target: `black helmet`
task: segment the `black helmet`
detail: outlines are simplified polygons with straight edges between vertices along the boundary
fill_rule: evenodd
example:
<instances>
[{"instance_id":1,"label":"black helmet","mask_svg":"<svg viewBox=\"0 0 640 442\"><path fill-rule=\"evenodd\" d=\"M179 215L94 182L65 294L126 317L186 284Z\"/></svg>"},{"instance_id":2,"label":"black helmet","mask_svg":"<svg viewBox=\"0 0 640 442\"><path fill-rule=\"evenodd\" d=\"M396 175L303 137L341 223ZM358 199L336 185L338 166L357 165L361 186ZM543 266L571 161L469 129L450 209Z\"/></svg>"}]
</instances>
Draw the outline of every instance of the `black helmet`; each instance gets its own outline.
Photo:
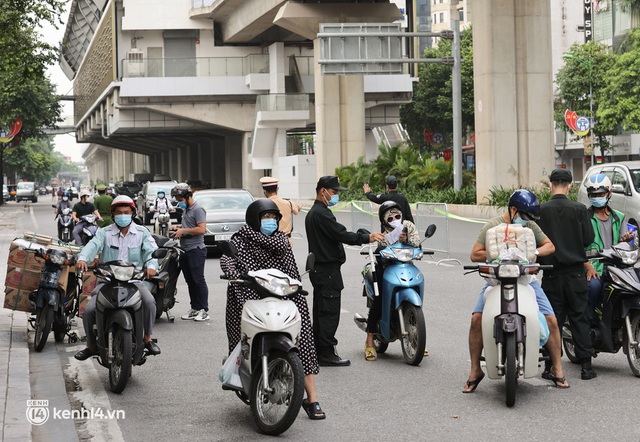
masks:
<instances>
[{"instance_id":1,"label":"black helmet","mask_svg":"<svg viewBox=\"0 0 640 442\"><path fill-rule=\"evenodd\" d=\"M193 194L189 185L185 183L180 183L174 187L171 192L171 195L175 197L185 198Z\"/></svg>"},{"instance_id":2,"label":"black helmet","mask_svg":"<svg viewBox=\"0 0 640 442\"><path fill-rule=\"evenodd\" d=\"M528 221L536 220L540 218L539 214L540 210L540 204L538 199L534 193L525 189L518 189L510 196L509 200L508 207L515 207L523 220Z\"/></svg>"},{"instance_id":3,"label":"black helmet","mask_svg":"<svg viewBox=\"0 0 640 442\"><path fill-rule=\"evenodd\" d=\"M387 212L393 209L397 209L401 214L402 212L401 207L397 202L389 200L380 205L379 210L379 218L382 225L389 227L391 227L387 221L386 216Z\"/></svg>"},{"instance_id":4,"label":"black helmet","mask_svg":"<svg viewBox=\"0 0 640 442\"><path fill-rule=\"evenodd\" d=\"M278 224L282 216L276 204L271 199L258 199L251 203L247 208L245 218L247 224L255 231L260 232L261 226L261 218L264 213L275 213L277 218Z\"/></svg>"}]
</instances>

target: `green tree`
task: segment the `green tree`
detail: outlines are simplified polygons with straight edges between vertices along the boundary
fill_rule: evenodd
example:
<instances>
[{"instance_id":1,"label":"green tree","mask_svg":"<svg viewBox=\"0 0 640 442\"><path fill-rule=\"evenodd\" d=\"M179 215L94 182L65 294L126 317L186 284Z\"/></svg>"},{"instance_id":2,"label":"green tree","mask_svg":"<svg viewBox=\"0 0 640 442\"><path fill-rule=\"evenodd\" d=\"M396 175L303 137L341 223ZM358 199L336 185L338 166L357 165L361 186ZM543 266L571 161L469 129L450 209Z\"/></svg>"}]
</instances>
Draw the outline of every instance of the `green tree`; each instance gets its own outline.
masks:
<instances>
[{"instance_id":1,"label":"green tree","mask_svg":"<svg viewBox=\"0 0 640 442\"><path fill-rule=\"evenodd\" d=\"M636 132L640 132L640 86L638 80L640 73L640 29L635 29L630 31L618 49L619 55L616 56L615 61L604 79L604 87L602 93L602 105L598 110L598 119L605 125Z\"/></svg>"},{"instance_id":2,"label":"green tree","mask_svg":"<svg viewBox=\"0 0 640 442\"><path fill-rule=\"evenodd\" d=\"M51 177L56 174L55 168L61 166L53 151L53 147L49 138L45 137L40 138L30 137L24 141L15 149L5 153L5 166L8 176L16 176L20 179L42 183L48 183Z\"/></svg>"},{"instance_id":3,"label":"green tree","mask_svg":"<svg viewBox=\"0 0 640 442\"><path fill-rule=\"evenodd\" d=\"M425 145L423 133L425 129L443 134L445 138L445 143L451 146L453 124L452 83L452 68L438 63L426 63L418 65L418 71L419 81L413 85L413 102L401 108L401 120L413 143L417 145ZM474 128L473 52L472 29L468 28L461 32L461 66L462 128ZM427 48L424 53L424 58L441 58L451 56L452 40L440 39L437 48ZM427 150L431 150L430 146L426 146Z\"/></svg>"},{"instance_id":4,"label":"green tree","mask_svg":"<svg viewBox=\"0 0 640 442\"><path fill-rule=\"evenodd\" d=\"M595 120L593 130L595 138L593 147L599 147L605 153L609 148L609 143L606 136L616 133L616 124L611 124L610 121L598 119L606 105L603 100L603 92L608 73L615 61L615 57L604 44L592 42L584 44L574 43L564 57L565 64L558 72L556 76L557 92L558 99L555 104L554 120L558 129L568 130L564 117L565 110L575 111L579 116L590 116L591 110ZM590 98L592 103L590 108Z\"/></svg>"}]
</instances>

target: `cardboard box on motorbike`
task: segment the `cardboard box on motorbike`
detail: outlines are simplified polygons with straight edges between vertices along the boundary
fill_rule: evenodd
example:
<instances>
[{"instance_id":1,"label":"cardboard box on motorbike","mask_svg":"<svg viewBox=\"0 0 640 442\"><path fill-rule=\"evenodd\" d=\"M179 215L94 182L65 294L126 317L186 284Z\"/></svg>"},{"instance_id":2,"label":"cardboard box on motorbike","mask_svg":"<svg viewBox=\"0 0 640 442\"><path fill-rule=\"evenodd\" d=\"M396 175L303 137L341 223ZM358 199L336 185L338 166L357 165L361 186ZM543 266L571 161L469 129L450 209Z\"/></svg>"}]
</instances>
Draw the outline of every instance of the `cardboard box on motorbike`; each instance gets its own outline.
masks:
<instances>
[{"instance_id":1,"label":"cardboard box on motorbike","mask_svg":"<svg viewBox=\"0 0 640 442\"><path fill-rule=\"evenodd\" d=\"M86 304L88 303L92 293L95 288L97 281L97 277L93 271L87 271L83 273L82 291L79 297L79 316L82 317Z\"/></svg>"},{"instance_id":2,"label":"cardboard box on motorbike","mask_svg":"<svg viewBox=\"0 0 640 442\"><path fill-rule=\"evenodd\" d=\"M29 293L39 288L41 276L41 272L35 272L26 270L16 267L8 267L5 283L5 295L4 308L21 311L30 312L36 311L28 299ZM69 277L69 267L63 267L58 283L58 287L65 293Z\"/></svg>"}]
</instances>

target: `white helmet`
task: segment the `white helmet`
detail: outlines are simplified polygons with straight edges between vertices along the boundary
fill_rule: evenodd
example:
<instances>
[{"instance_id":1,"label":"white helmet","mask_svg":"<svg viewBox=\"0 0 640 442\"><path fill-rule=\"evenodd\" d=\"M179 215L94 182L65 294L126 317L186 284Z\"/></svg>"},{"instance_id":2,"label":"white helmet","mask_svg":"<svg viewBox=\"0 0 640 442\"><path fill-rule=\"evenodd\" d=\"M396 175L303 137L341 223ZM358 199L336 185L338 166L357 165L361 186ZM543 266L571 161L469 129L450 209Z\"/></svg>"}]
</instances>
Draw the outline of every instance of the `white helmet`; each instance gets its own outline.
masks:
<instances>
[{"instance_id":1,"label":"white helmet","mask_svg":"<svg viewBox=\"0 0 640 442\"><path fill-rule=\"evenodd\" d=\"M83 198L85 196L90 197L91 195L92 194L85 190L84 190L80 192L80 198Z\"/></svg>"},{"instance_id":2,"label":"white helmet","mask_svg":"<svg viewBox=\"0 0 640 442\"><path fill-rule=\"evenodd\" d=\"M136 206L134 202L129 196L124 195L120 195L113 199L113 200L111 204L111 212L117 206L129 206L132 208L134 215L136 212Z\"/></svg>"},{"instance_id":3,"label":"white helmet","mask_svg":"<svg viewBox=\"0 0 640 442\"><path fill-rule=\"evenodd\" d=\"M611 181L606 175L602 174L598 174L592 175L587 179L586 188L588 194L596 194L607 193L611 191Z\"/></svg>"}]
</instances>

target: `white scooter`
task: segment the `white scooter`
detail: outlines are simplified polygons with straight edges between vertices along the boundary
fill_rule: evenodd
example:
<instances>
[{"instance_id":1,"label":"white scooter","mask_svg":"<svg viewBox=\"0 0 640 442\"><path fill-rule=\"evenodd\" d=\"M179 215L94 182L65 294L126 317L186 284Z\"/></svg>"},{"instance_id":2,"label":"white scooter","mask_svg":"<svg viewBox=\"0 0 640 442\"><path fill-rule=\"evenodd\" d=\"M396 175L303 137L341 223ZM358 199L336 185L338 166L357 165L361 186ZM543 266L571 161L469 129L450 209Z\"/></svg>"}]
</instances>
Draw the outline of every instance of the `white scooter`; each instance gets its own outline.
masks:
<instances>
[{"instance_id":1,"label":"white scooter","mask_svg":"<svg viewBox=\"0 0 640 442\"><path fill-rule=\"evenodd\" d=\"M258 429L267 435L278 435L287 430L294 422L301 408L304 394L304 372L296 344L301 328L301 318L295 303L285 298L299 293L308 294L302 288L301 282L276 269L264 269L256 271L250 271L236 280L229 280L229 284L238 284L250 287L257 291L262 299L256 300L247 300L244 305L241 318L241 339L236 348L227 359L220 374L223 389L235 391L237 395L242 401L251 406L251 410ZM237 250L232 242L220 242L223 253L237 259ZM311 253L307 259L306 274L313 268L314 257ZM233 376L225 376L224 369L235 365L236 371ZM224 274L221 279L227 279Z\"/></svg>"},{"instance_id":2,"label":"white scooter","mask_svg":"<svg viewBox=\"0 0 640 442\"><path fill-rule=\"evenodd\" d=\"M487 375L492 379L499 379L505 376L506 390L506 405L510 407L515 404L517 377L531 378L539 376L539 362L547 358L546 353L540 354L540 322L535 292L529 284L529 276L537 274L541 270L553 269L552 265L524 264L516 260L501 259L496 263L464 266L464 270L478 271L482 277L499 281L495 286L487 288L482 320L482 332Z\"/></svg>"}]
</instances>

